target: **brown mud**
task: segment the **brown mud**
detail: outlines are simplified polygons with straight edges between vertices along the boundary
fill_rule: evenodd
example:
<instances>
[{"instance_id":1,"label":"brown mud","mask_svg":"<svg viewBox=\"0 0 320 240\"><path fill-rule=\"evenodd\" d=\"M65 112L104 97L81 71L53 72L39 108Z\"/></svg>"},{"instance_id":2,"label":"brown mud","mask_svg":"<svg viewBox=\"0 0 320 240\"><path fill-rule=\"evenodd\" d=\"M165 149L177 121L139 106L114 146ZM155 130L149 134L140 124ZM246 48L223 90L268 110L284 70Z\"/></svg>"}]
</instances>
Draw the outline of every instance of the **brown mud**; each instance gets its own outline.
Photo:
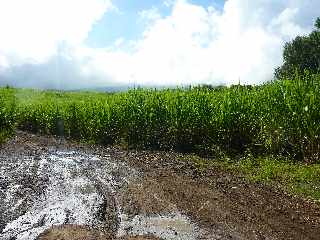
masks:
<instances>
[{"instance_id":1,"label":"brown mud","mask_svg":"<svg viewBox=\"0 0 320 240\"><path fill-rule=\"evenodd\" d=\"M39 159L57 152L70 152L86 154L85 156L96 156L97 160L88 163L80 159L68 166L73 175L86 175L85 189L81 186L81 194L85 190L102 203L96 206L88 201L95 218L84 222L77 219L63 218L63 225L56 221L51 226L44 224L34 234L41 230L37 236L40 240L63 239L121 239L125 240L154 239L244 239L311 239L320 240L320 204L290 196L277 188L248 182L241 175L216 167L210 167L200 173L184 155L172 152L140 151L124 151L114 147L90 146L60 139L21 132L17 132L16 136L0 148L1 168L7 168L6 162L21 159ZM19 231L9 226L18 225L17 219L35 208L36 197L48 191L46 185L51 177L38 170L37 164L33 164L30 168L36 175L17 176L0 180L1 187L0 196L4 200L0 207L12 210L0 213L0 239L6 240L6 235L18 240L24 238L26 230L20 227ZM20 191L13 192L18 181L23 182ZM98 168L111 169L104 177ZM73 154L67 158L78 159L78 154ZM44 221L42 216L37 223ZM9 199L16 204L10 205ZM73 172L73 166L79 170ZM7 198L10 192L13 196Z\"/></svg>"}]
</instances>

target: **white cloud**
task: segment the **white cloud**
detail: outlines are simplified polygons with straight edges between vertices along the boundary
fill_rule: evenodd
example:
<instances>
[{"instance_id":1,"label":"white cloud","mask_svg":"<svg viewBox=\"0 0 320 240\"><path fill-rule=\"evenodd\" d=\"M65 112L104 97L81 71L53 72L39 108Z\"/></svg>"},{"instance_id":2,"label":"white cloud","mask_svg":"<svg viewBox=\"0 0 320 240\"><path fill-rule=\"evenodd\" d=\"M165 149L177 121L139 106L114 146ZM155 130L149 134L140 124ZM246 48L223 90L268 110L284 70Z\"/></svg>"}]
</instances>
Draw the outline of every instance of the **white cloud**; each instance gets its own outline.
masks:
<instances>
[{"instance_id":1,"label":"white cloud","mask_svg":"<svg viewBox=\"0 0 320 240\"><path fill-rule=\"evenodd\" d=\"M0 53L6 57L9 64L16 64L30 62L36 62L40 63L45 61L56 53L56 50L60 43L66 44L75 45L81 44L86 38L94 22L100 18L106 10L112 7L110 0L30 0L26 1L16 0L0 0L0 31L1 35L0 42Z\"/></svg>"},{"instance_id":2,"label":"white cloud","mask_svg":"<svg viewBox=\"0 0 320 240\"><path fill-rule=\"evenodd\" d=\"M0 41L0 67L9 66L14 63L16 67L1 77L8 80L26 78L29 72L38 74L29 74L28 86L59 87L51 83L60 78L53 74L46 80L46 71L57 62L63 65L60 70L60 76L67 83L60 86L67 88L124 84L170 85L207 83L216 84L229 84L241 82L251 84L264 82L272 78L274 68L282 63L282 48L284 43L298 35L310 32L320 7L320 0L254 0L227 0L222 11L212 7L206 8L190 3L186 0L170 1L172 5L172 13L164 18L154 9L141 13L147 23L147 27L140 40L133 43L119 39L113 46L103 49L91 49L83 43L94 22L98 20L106 10L112 7L110 1L94 0L55 0L30 0L23 4L18 0L5 1L0 0L0 31L2 30ZM40 6L40 10L34 10L35 6ZM60 51L56 52L57 46L61 47Z\"/></svg>"},{"instance_id":3,"label":"white cloud","mask_svg":"<svg viewBox=\"0 0 320 240\"><path fill-rule=\"evenodd\" d=\"M161 15L159 11L156 7L152 7L151 9L143 10L139 12L139 14L140 18L144 21L155 21L161 18Z\"/></svg>"},{"instance_id":4,"label":"white cloud","mask_svg":"<svg viewBox=\"0 0 320 240\"><path fill-rule=\"evenodd\" d=\"M185 0L177 0L174 5L170 16L151 21L141 40L136 43L137 50L132 54L117 53L117 58L109 53L105 54L101 61L107 63L109 58L115 58L121 66L118 75L116 67L112 67L108 72L120 81L154 85L196 84L200 83L221 84L229 84L238 83L239 79L242 83L251 84L260 83L272 79L274 68L282 63L282 48L284 43L298 35L311 31L316 14L312 16L307 8L315 8L320 7L320 2L314 0L311 6L304 4L304 1L291 0L272 0L268 1L260 0L253 1L249 0L230 0L226 2L222 12L212 7L208 9L189 3ZM108 64L102 64L104 69L108 69ZM121 69L125 69L125 76Z\"/></svg>"}]
</instances>

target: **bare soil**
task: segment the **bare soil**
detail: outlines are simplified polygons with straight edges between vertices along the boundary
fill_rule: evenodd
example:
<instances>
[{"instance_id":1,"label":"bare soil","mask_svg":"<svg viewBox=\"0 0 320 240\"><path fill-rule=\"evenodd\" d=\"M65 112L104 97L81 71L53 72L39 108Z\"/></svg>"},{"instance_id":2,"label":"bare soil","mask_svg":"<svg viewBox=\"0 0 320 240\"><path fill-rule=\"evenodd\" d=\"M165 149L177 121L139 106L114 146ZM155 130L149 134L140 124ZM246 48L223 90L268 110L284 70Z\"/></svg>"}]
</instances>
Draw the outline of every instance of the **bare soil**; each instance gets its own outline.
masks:
<instances>
[{"instance_id":1,"label":"bare soil","mask_svg":"<svg viewBox=\"0 0 320 240\"><path fill-rule=\"evenodd\" d=\"M89 227L70 225L64 225L66 226L62 226L54 227L44 232L39 236L39 240L68 240L70 239L75 240L73 239L80 240L109 240L107 239L113 240L112 236L109 236L109 235L97 230L88 228ZM158 238L150 236L128 236L119 238L117 239L121 240L159 240Z\"/></svg>"},{"instance_id":2,"label":"bare soil","mask_svg":"<svg viewBox=\"0 0 320 240\"><path fill-rule=\"evenodd\" d=\"M125 151L115 147L92 146L59 139L52 137L35 135L23 132L17 132L15 137L1 147L0 153L3 162L9 156L41 155L53 149L83 152L100 156L109 156L116 163L125 164L137 172L138 177L131 180L117 191L111 194L117 206L121 206L122 213L126 215L129 222L137 219L137 224L146 225L145 220L136 217L143 216L148 218L148 224L155 224L159 227L176 229L183 232L196 231L198 235L185 235L186 238L173 238L169 235L159 238L151 234L139 234L130 226L124 229L128 233L118 236L115 228L120 226L121 219L116 220L111 217L105 217L107 226L110 220L112 228L98 228L66 224L48 229L37 238L43 240L61 239L82 240L97 239L121 239L125 240L154 239L241 239L245 240L256 239L312 239L316 240L320 239L320 203L313 202L290 196L277 188L249 182L240 175L217 167L211 167L199 173L192 163L188 160L188 156L173 152L141 151ZM175 213L180 213L188 217L195 227L190 230L189 225L179 218L172 218L154 219L155 216L169 216ZM0 214L0 238L6 223L5 216Z\"/></svg>"}]
</instances>

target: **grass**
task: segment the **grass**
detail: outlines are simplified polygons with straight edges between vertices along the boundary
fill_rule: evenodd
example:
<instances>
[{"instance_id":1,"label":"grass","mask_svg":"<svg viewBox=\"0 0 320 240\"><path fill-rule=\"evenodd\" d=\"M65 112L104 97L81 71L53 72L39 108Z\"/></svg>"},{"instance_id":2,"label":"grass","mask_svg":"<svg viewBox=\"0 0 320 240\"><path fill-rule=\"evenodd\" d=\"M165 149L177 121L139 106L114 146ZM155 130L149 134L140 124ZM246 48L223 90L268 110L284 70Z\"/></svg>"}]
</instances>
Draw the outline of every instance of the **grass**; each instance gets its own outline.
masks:
<instances>
[{"instance_id":1,"label":"grass","mask_svg":"<svg viewBox=\"0 0 320 240\"><path fill-rule=\"evenodd\" d=\"M265 158L247 158L233 165L234 168L239 170L245 174L249 180L267 183L272 185L276 184L281 186L285 190L290 193L296 195L305 196L314 199L320 200L320 164L310 164L294 163L288 159L269 157Z\"/></svg>"},{"instance_id":2,"label":"grass","mask_svg":"<svg viewBox=\"0 0 320 240\"><path fill-rule=\"evenodd\" d=\"M298 162L294 162L290 159L277 156L278 157L273 156L255 157L249 155L236 160L227 157L214 160L200 157L196 155L188 155L181 158L182 159L191 162L195 168L198 174L202 175L208 168L217 167L224 169L243 176L250 182L262 183L273 186L277 186L289 194L294 196L298 196L314 200L320 200L320 164L305 164Z\"/></svg>"}]
</instances>

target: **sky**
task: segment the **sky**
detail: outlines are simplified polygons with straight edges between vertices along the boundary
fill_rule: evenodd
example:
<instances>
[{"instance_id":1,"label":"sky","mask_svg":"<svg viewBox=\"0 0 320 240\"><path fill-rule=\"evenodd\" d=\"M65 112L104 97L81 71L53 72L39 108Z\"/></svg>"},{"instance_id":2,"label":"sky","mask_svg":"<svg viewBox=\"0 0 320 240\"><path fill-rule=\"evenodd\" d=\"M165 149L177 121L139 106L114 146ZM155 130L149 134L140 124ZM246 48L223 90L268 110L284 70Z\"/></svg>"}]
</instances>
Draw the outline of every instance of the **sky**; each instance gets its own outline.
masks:
<instances>
[{"instance_id":1,"label":"sky","mask_svg":"<svg viewBox=\"0 0 320 240\"><path fill-rule=\"evenodd\" d=\"M19 87L50 89L71 89L128 86L173 86L205 84L219 85L246 84L259 84L272 80L274 68L282 64L282 52L284 43L293 39L298 35L305 35L312 31L315 19L319 17L320 1L316 0L152 0L145 1L136 0L0 0L0 85L8 85Z\"/></svg>"}]
</instances>

